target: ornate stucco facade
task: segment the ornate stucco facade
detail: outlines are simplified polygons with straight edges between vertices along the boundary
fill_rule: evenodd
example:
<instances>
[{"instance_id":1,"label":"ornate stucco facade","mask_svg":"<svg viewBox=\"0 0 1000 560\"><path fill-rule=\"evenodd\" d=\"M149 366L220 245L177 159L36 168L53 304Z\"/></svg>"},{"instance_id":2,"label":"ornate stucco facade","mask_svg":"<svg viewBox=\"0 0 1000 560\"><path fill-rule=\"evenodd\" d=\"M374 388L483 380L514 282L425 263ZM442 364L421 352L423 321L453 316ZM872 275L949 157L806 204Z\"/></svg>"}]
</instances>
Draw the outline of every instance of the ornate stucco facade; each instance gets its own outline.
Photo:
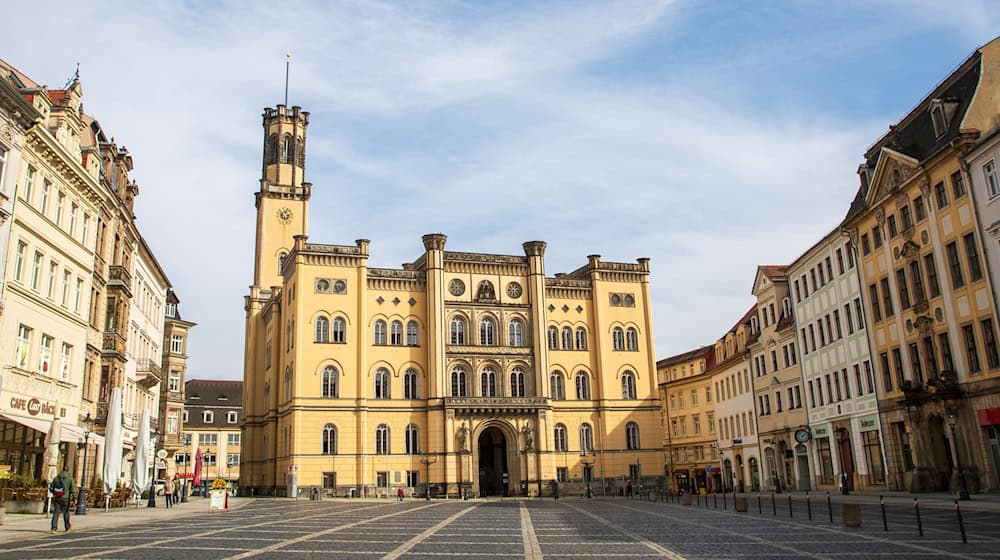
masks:
<instances>
[{"instance_id":1,"label":"ornate stucco facade","mask_svg":"<svg viewBox=\"0 0 1000 560\"><path fill-rule=\"evenodd\" d=\"M657 361L657 367L661 405L665 422L665 444L668 450L668 466L671 472L670 484L671 490L711 492L718 487L715 480L719 477L714 412L714 397L711 378L707 373L714 361L714 346L706 346Z\"/></svg>"},{"instance_id":2,"label":"ornate stucco facade","mask_svg":"<svg viewBox=\"0 0 1000 560\"><path fill-rule=\"evenodd\" d=\"M306 217L313 186L304 180L307 112L279 105L264 111L264 157L260 190L256 193L257 223L255 277L244 306L247 313L241 487L281 494L311 487L336 495L382 493L401 486L413 492L457 495L464 489L477 495L549 494L559 479L566 491L580 490L588 478L597 492L613 492L628 479L648 485L662 483L664 463L650 303L648 259L627 263L606 262L593 254L577 271L546 277L543 241L524 242L522 256L445 251L446 235L424 235L424 251L400 269L369 268L369 241L360 239L352 246L309 243Z\"/></svg>"}]
</instances>

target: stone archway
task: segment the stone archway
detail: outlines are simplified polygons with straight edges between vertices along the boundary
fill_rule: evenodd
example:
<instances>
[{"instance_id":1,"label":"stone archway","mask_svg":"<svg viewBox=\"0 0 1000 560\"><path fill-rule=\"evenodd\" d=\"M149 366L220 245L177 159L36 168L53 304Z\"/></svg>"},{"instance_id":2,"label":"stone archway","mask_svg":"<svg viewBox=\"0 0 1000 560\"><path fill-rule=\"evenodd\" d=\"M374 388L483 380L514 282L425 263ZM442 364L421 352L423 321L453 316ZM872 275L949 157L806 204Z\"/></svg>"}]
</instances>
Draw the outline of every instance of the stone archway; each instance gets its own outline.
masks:
<instances>
[{"instance_id":1,"label":"stone archway","mask_svg":"<svg viewBox=\"0 0 1000 560\"><path fill-rule=\"evenodd\" d=\"M507 496L510 482L511 468L508 458L508 449L512 446L504 431L495 426L489 426L482 431L477 439L476 447L477 455L477 469L476 474L480 496Z\"/></svg>"}]
</instances>

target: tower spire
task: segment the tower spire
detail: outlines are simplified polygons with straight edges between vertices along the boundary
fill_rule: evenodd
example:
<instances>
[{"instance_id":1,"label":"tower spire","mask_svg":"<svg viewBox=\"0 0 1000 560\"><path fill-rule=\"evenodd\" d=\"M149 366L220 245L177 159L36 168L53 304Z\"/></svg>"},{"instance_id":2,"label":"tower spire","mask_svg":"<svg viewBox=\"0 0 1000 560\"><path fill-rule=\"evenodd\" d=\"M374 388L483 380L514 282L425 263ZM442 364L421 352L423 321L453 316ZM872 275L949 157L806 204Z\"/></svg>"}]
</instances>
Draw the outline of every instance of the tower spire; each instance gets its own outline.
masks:
<instances>
[{"instance_id":1,"label":"tower spire","mask_svg":"<svg viewBox=\"0 0 1000 560\"><path fill-rule=\"evenodd\" d=\"M291 55L290 50L286 52L286 68L285 85L284 106L287 107L288 105L288 94L289 72Z\"/></svg>"}]
</instances>

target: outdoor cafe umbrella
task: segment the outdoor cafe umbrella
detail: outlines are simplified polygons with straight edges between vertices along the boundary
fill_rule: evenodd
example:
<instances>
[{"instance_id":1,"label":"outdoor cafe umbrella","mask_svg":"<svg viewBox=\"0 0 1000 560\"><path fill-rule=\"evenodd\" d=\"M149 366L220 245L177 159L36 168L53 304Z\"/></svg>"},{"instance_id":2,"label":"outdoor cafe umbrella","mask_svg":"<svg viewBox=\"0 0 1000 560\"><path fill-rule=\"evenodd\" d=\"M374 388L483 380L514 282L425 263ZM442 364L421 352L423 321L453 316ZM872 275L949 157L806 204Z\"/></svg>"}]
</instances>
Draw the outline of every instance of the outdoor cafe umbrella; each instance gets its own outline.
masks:
<instances>
[{"instance_id":1,"label":"outdoor cafe umbrella","mask_svg":"<svg viewBox=\"0 0 1000 560\"><path fill-rule=\"evenodd\" d=\"M201 484L202 458L202 454L199 447L196 452L195 463L192 484L193 487L197 487Z\"/></svg>"},{"instance_id":2,"label":"outdoor cafe umbrella","mask_svg":"<svg viewBox=\"0 0 1000 560\"><path fill-rule=\"evenodd\" d=\"M116 489L119 478L122 456L122 447L121 388L112 388L106 423L105 442L105 455L104 466L102 474L105 492L109 494Z\"/></svg>"},{"instance_id":3,"label":"outdoor cafe umbrella","mask_svg":"<svg viewBox=\"0 0 1000 560\"><path fill-rule=\"evenodd\" d=\"M60 418L56 417L53 420L44 441L45 449L44 454L45 474L45 478L50 484L59 472L59 460L60 456L59 447L62 430Z\"/></svg>"},{"instance_id":4,"label":"outdoor cafe umbrella","mask_svg":"<svg viewBox=\"0 0 1000 560\"><path fill-rule=\"evenodd\" d=\"M141 416L139 427L135 440L135 458L133 462L133 468L132 487L138 497L149 484L148 476L149 464L150 447L149 443L150 439L150 418L148 409L144 409Z\"/></svg>"}]
</instances>

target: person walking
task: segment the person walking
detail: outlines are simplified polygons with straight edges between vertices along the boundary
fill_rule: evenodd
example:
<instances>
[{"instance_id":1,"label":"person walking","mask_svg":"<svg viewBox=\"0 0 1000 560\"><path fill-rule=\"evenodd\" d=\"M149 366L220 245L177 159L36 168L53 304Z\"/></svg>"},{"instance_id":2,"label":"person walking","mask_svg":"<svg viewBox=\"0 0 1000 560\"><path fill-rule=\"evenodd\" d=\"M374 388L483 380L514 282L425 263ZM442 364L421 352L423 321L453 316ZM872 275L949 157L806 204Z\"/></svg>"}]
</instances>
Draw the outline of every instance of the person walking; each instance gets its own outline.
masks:
<instances>
[{"instance_id":1,"label":"person walking","mask_svg":"<svg viewBox=\"0 0 1000 560\"><path fill-rule=\"evenodd\" d=\"M174 496L175 486L173 480L170 478L166 478L163 491L165 500L166 508L171 508Z\"/></svg>"},{"instance_id":2,"label":"person walking","mask_svg":"<svg viewBox=\"0 0 1000 560\"><path fill-rule=\"evenodd\" d=\"M74 478L65 465L63 470L54 478L50 485L49 489L52 495L52 512L51 533L57 533L59 516L62 512L65 530L67 532L72 531L72 526L70 522L70 497L76 495L77 488Z\"/></svg>"},{"instance_id":3,"label":"person walking","mask_svg":"<svg viewBox=\"0 0 1000 560\"><path fill-rule=\"evenodd\" d=\"M397 499L400 503L401 502L405 499L404 498L405 493L403 487L399 487L397 490Z\"/></svg>"}]
</instances>

